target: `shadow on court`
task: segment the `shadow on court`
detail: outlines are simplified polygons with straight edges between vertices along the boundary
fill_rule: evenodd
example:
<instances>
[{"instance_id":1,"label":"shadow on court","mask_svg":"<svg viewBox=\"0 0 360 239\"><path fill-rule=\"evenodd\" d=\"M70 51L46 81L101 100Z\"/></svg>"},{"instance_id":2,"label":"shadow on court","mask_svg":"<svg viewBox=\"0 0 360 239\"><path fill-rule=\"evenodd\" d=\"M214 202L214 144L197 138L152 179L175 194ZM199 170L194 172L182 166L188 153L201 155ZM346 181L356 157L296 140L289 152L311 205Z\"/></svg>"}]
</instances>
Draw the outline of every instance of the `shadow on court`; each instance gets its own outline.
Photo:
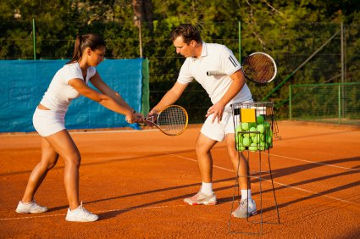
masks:
<instances>
[{"instance_id":1,"label":"shadow on court","mask_svg":"<svg viewBox=\"0 0 360 239\"><path fill-rule=\"evenodd\" d=\"M119 214L133 210L152 206L176 200L182 201L185 198L193 195L193 193L189 194L186 194L161 200L147 203L119 210L108 212L101 214L101 219L107 219L115 216ZM100 199L87 202L85 203L88 204L114 200L123 198L141 196L162 192L202 185L199 183L194 183L185 185L171 187L151 190L135 193ZM360 169L352 168L345 172L328 175L305 180L291 184L275 187L275 192L281 190L288 188L295 187L310 183L323 181L332 178L340 177L360 173ZM288 202L278 205L280 209L295 203L315 198L360 185L360 181L351 183L327 190ZM273 178L283 177L289 175L319 167L324 166L316 163L310 163L302 165L273 170ZM232 189L236 190L234 187L235 181L235 177L231 177L214 181L214 192ZM344 162L356 161L360 161L360 157L354 157L352 158L330 160L322 162L324 164L336 164ZM107 160L103 163L123 161L124 160L130 160L143 159L147 157L151 157L167 155L168 153L164 154L155 154L146 156L129 158L127 159L115 159ZM226 182L228 181L233 181L234 185L217 188L215 183ZM233 201L233 197L228 197L224 198L218 198L218 204L221 204ZM69 206L65 205L49 209L49 212L65 209ZM270 182L270 175L267 173L263 173L262 180ZM268 212L276 209L275 205L271 207L263 208L263 213ZM252 184L259 183L258 177L257 179L252 179ZM261 192L263 193L272 192L271 188ZM252 177L257 177L260 175L252 173ZM87 165L99 164L98 162L94 163L88 163ZM259 194L259 192L253 192L254 196ZM239 201L239 195L234 198Z\"/></svg>"},{"instance_id":2,"label":"shadow on court","mask_svg":"<svg viewBox=\"0 0 360 239\"><path fill-rule=\"evenodd\" d=\"M116 157L116 158L105 159L100 161L85 163L81 163L81 167L91 166L96 165L105 165L109 163L115 163L124 161L139 160L150 159L148 158L159 157L173 154L177 154L193 152L195 151L192 148L191 150L171 151L170 152L142 155L134 157L124 158L120 158ZM29 174L32 172L32 168L31 170L18 171L5 173L1 173L0 176L7 176L25 174ZM50 170L52 171L62 169L65 167L61 166L57 166ZM39 162L40 160L40 155L39 157ZM61 161L61 156L60 159Z\"/></svg>"},{"instance_id":3,"label":"shadow on court","mask_svg":"<svg viewBox=\"0 0 360 239\"><path fill-rule=\"evenodd\" d=\"M162 192L174 190L196 186L200 186L202 184L200 183L193 183L195 184L190 184L184 185L165 188L152 190L136 193L128 194L112 197L100 199L95 200L86 202L86 204L89 204L101 202L115 200L123 198L131 197L142 196L149 194L157 193ZM140 208L152 206L161 203L168 202L176 200L181 200L185 198L193 195L195 193L190 193L192 194L186 194L162 200L144 204L132 207L125 209L119 210L120 212L119 213L128 211ZM48 210L49 212L64 209L68 207L69 206L65 205L63 206L55 207ZM231 181L235 179L236 178L227 178L223 179L217 180L212 183L218 183L222 182ZM229 186L225 187L218 188L214 191L218 191L225 190L231 188L232 188L232 186ZM220 200L220 204L225 202Z\"/></svg>"}]
</instances>

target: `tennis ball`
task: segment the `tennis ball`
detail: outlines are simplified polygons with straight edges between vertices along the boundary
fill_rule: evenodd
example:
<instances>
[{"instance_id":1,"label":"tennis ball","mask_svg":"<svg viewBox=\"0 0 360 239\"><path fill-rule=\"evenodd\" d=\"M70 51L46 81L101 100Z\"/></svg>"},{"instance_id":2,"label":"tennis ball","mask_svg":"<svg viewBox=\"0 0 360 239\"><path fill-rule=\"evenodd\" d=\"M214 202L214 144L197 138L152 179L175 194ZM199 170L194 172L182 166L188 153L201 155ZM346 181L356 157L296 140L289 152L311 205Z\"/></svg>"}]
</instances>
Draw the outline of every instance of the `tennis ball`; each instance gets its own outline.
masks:
<instances>
[{"instance_id":1,"label":"tennis ball","mask_svg":"<svg viewBox=\"0 0 360 239\"><path fill-rule=\"evenodd\" d=\"M265 150L265 143L264 142L260 142L259 145L259 150Z\"/></svg>"},{"instance_id":2,"label":"tennis ball","mask_svg":"<svg viewBox=\"0 0 360 239\"><path fill-rule=\"evenodd\" d=\"M250 137L250 133L244 133L243 135L244 139L245 137L248 138Z\"/></svg>"},{"instance_id":3,"label":"tennis ball","mask_svg":"<svg viewBox=\"0 0 360 239\"><path fill-rule=\"evenodd\" d=\"M246 122L242 123L241 122L241 127L243 131L247 131L249 128L249 124Z\"/></svg>"},{"instance_id":4,"label":"tennis ball","mask_svg":"<svg viewBox=\"0 0 360 239\"><path fill-rule=\"evenodd\" d=\"M271 123L267 122L262 123L264 124L265 130L270 130L271 126L270 128L270 124Z\"/></svg>"},{"instance_id":5,"label":"tennis ball","mask_svg":"<svg viewBox=\"0 0 360 239\"><path fill-rule=\"evenodd\" d=\"M245 148L244 146L240 147L237 149L242 152L243 150L244 152Z\"/></svg>"},{"instance_id":6,"label":"tennis ball","mask_svg":"<svg viewBox=\"0 0 360 239\"><path fill-rule=\"evenodd\" d=\"M249 123L249 128L253 128L252 127L256 128L257 125L256 122L253 122Z\"/></svg>"},{"instance_id":7,"label":"tennis ball","mask_svg":"<svg viewBox=\"0 0 360 239\"><path fill-rule=\"evenodd\" d=\"M255 127L251 127L249 131L252 132L256 132L257 131ZM256 135L256 133L250 133L251 138L252 137Z\"/></svg>"},{"instance_id":8,"label":"tennis ball","mask_svg":"<svg viewBox=\"0 0 360 239\"><path fill-rule=\"evenodd\" d=\"M260 137L257 133L256 135L252 137L252 142L254 143L258 143L260 141Z\"/></svg>"},{"instance_id":9,"label":"tennis ball","mask_svg":"<svg viewBox=\"0 0 360 239\"><path fill-rule=\"evenodd\" d=\"M264 125L262 124L258 124L256 130L257 128L257 131L261 132L259 133L264 133L265 129Z\"/></svg>"},{"instance_id":10,"label":"tennis ball","mask_svg":"<svg viewBox=\"0 0 360 239\"><path fill-rule=\"evenodd\" d=\"M243 146L249 146L251 142L250 143L250 138L248 137L244 137L243 140L242 144L243 142Z\"/></svg>"},{"instance_id":11,"label":"tennis ball","mask_svg":"<svg viewBox=\"0 0 360 239\"><path fill-rule=\"evenodd\" d=\"M249 147L250 152L251 151L255 151L258 150L257 144L256 143L252 143Z\"/></svg>"},{"instance_id":12,"label":"tennis ball","mask_svg":"<svg viewBox=\"0 0 360 239\"><path fill-rule=\"evenodd\" d=\"M237 135L236 140L236 145L238 145L238 147L242 146L243 144L243 137L241 135Z\"/></svg>"},{"instance_id":13,"label":"tennis ball","mask_svg":"<svg viewBox=\"0 0 360 239\"><path fill-rule=\"evenodd\" d=\"M263 124L264 122L264 117L261 115L257 116L257 119L256 120L258 124Z\"/></svg>"},{"instance_id":14,"label":"tennis ball","mask_svg":"<svg viewBox=\"0 0 360 239\"><path fill-rule=\"evenodd\" d=\"M264 134L260 134L259 136L260 142L265 142L265 135Z\"/></svg>"}]
</instances>

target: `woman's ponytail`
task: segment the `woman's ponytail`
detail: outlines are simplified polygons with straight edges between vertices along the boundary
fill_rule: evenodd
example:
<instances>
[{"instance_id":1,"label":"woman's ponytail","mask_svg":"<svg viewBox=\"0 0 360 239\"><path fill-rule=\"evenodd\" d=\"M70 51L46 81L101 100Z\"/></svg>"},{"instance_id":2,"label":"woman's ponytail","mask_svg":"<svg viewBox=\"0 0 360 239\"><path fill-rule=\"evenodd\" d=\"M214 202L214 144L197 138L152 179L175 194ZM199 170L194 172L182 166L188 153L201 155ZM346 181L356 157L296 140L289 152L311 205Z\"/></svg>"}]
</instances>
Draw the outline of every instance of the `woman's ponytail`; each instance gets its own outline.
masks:
<instances>
[{"instance_id":1,"label":"woman's ponytail","mask_svg":"<svg viewBox=\"0 0 360 239\"><path fill-rule=\"evenodd\" d=\"M97 49L101 47L105 47L105 41L99 36L95 34L88 34L84 35L80 35L76 36L76 37L73 54L72 58L67 64L79 61L81 59L83 51L86 47L90 47L91 50L93 50Z\"/></svg>"}]
</instances>

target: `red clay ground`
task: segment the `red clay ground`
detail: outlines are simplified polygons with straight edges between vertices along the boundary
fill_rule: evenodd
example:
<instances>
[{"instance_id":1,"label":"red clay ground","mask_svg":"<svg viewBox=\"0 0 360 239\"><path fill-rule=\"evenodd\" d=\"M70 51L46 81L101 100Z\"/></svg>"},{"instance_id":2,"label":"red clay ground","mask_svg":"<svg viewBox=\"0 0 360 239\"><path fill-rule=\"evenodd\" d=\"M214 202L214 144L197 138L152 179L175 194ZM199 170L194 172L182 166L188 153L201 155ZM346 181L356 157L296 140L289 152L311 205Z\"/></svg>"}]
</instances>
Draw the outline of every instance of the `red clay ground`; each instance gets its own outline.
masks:
<instances>
[{"instance_id":1,"label":"red clay ground","mask_svg":"<svg viewBox=\"0 0 360 239\"><path fill-rule=\"evenodd\" d=\"M63 163L60 159L58 164L48 175L35 198L38 202L49 207L49 212L36 215L21 215L14 212L15 208L22 195L29 175L40 156L39 136L35 134L0 134L0 238L248 238L254 236L230 232L250 232L255 233L260 231L260 214L249 219L230 219L234 188L234 177L224 144L220 143L213 149L214 163L214 186L219 202L217 206L188 206L183 203L182 199L197 192L200 180L194 150L194 144L199 130L199 126L191 126L183 135L176 137L168 137L156 130L146 131L137 131L73 132L72 134L82 154L82 165L80 171L81 197L87 209L100 215L100 220L93 223L69 223L64 220L67 204L63 184ZM270 158L280 216L280 224L276 224L277 218L268 170L267 154L262 154L262 173L263 218L264 222L262 238L360 238L360 129L355 127L343 127L330 125L283 121L278 123L281 139L275 140L274 147L270 152ZM253 194L260 210L260 201L258 173L259 159L257 154L250 153L250 162L253 178Z\"/></svg>"}]
</instances>

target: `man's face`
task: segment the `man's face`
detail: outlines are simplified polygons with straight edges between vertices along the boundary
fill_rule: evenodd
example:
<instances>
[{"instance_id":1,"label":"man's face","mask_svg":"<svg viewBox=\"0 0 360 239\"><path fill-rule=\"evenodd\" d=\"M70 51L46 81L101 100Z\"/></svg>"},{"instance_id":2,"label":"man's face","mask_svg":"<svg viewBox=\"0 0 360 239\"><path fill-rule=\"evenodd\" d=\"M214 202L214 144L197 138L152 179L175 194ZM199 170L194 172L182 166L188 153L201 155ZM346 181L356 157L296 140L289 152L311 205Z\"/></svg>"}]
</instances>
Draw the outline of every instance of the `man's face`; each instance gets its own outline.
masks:
<instances>
[{"instance_id":1,"label":"man's face","mask_svg":"<svg viewBox=\"0 0 360 239\"><path fill-rule=\"evenodd\" d=\"M185 43L183 38L182 36L178 36L173 42L173 46L174 45L176 49L176 53L179 54L180 54L185 57L194 57L195 55L195 53L196 41L193 40L188 44Z\"/></svg>"}]
</instances>

